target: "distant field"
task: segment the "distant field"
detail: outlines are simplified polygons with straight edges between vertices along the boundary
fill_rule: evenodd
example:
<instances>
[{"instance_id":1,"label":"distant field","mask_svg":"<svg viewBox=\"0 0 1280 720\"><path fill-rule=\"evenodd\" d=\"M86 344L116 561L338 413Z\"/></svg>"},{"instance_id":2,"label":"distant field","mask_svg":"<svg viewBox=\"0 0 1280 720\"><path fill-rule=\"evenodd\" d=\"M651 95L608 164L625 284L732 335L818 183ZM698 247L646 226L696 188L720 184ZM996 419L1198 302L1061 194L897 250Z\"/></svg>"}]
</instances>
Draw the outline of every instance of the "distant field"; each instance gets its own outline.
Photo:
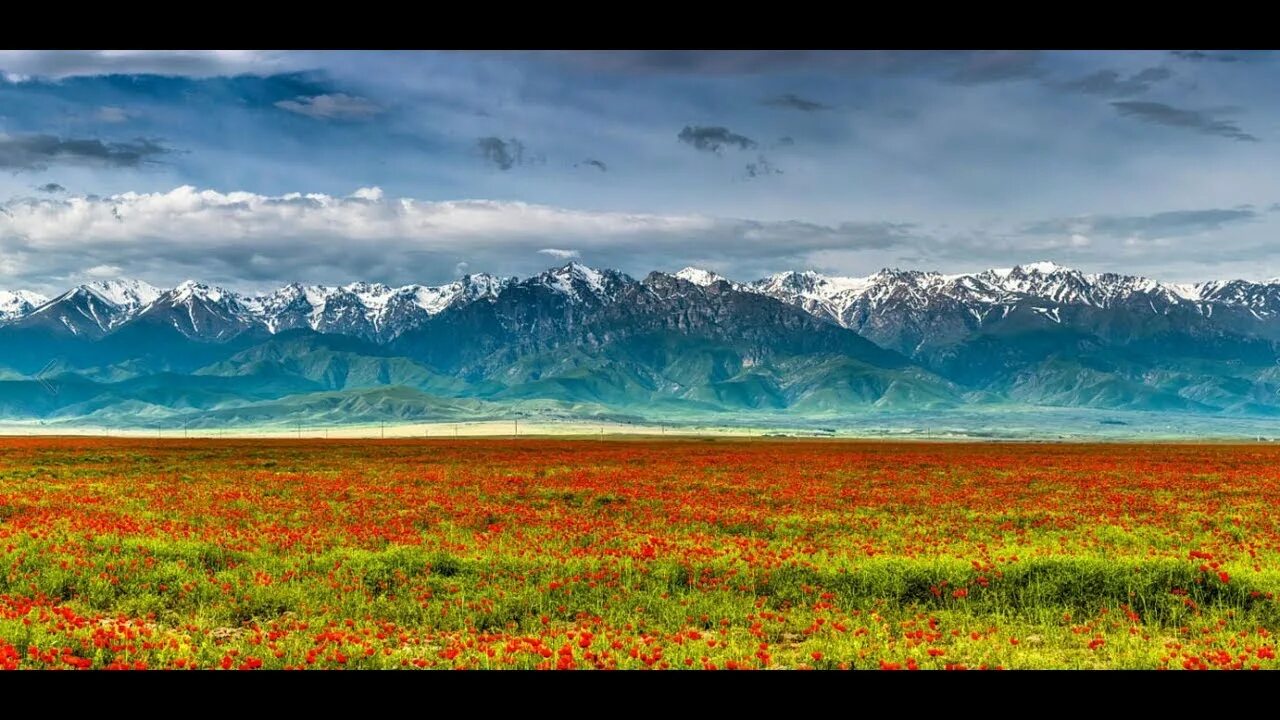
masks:
<instances>
[{"instance_id":1,"label":"distant field","mask_svg":"<svg viewBox=\"0 0 1280 720\"><path fill-rule=\"evenodd\" d=\"M346 424L333 426L281 425L258 427L205 428L176 426L119 428L108 429L89 426L44 425L37 423L0 423L0 437L72 436L159 439L190 439L197 438L220 439L442 439L492 437L505 438L563 436L593 437L626 435L679 436L762 436L774 434L772 430L756 428L728 428L693 426L626 424L613 422L535 421L492 421L413 423L380 423ZM811 431L805 435L830 435Z\"/></svg>"},{"instance_id":2,"label":"distant field","mask_svg":"<svg viewBox=\"0 0 1280 720\"><path fill-rule=\"evenodd\" d=\"M133 416L124 425L101 418L96 423L72 418L41 420L0 419L0 436L25 437L62 435L148 438L152 439L235 438L323 439L402 438L437 439L477 437L509 438L542 436L607 438L629 435L747 437L779 436L909 440L920 439L1100 442L1280 442L1275 419L1204 414L1115 411L1076 408L995 406L971 410L891 412L881 411L814 417L791 414L730 413L688 414L622 417L558 414L543 406L511 408L509 416L471 415L464 418L420 420L388 418L384 421L322 421L316 418L300 418L263 424L231 422L220 423L199 415Z\"/></svg>"},{"instance_id":3,"label":"distant field","mask_svg":"<svg viewBox=\"0 0 1280 720\"><path fill-rule=\"evenodd\" d=\"M1275 445L940 443L711 439L455 439L349 440L0 437L0 668L560 668L679 669L1278 668L1275 633L1280 632L1280 448Z\"/></svg>"}]
</instances>

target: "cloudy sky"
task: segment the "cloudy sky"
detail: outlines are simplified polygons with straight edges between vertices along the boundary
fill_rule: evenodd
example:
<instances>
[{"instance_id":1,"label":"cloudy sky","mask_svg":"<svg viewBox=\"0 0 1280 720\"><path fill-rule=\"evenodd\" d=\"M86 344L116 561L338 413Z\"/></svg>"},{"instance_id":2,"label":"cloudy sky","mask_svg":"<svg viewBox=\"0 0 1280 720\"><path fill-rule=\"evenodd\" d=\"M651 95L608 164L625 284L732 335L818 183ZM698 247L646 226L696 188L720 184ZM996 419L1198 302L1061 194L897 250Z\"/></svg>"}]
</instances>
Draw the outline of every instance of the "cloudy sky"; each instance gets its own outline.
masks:
<instances>
[{"instance_id":1,"label":"cloudy sky","mask_svg":"<svg viewBox=\"0 0 1280 720\"><path fill-rule=\"evenodd\" d=\"M1168 280L1280 277L1280 57L1267 51L920 52L174 52L0 51L0 289L58 290L88 279L124 276L170 286L190 277L248 291L291 282L445 282L467 271L527 275L571 258L636 274L696 264L743 280L790 268L865 275L883 267L968 271L1047 259L1091 271L1133 272Z\"/></svg>"}]
</instances>

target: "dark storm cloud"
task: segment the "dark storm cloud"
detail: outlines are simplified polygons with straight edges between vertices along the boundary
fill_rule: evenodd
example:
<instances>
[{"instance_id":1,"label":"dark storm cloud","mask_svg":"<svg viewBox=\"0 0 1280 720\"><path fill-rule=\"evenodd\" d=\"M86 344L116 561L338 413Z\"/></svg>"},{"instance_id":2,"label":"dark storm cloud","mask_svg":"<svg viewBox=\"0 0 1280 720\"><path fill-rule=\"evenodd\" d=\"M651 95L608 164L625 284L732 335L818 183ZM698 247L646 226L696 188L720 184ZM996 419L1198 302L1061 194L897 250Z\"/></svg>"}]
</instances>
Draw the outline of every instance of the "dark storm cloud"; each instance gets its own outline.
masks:
<instances>
[{"instance_id":1,"label":"dark storm cloud","mask_svg":"<svg viewBox=\"0 0 1280 720\"><path fill-rule=\"evenodd\" d=\"M603 162L593 158L588 158L579 163L575 164L575 168L581 166L593 167L602 172L607 172L609 167Z\"/></svg>"},{"instance_id":2,"label":"dark storm cloud","mask_svg":"<svg viewBox=\"0 0 1280 720\"><path fill-rule=\"evenodd\" d=\"M485 160L492 163L503 171L509 170L516 165L525 164L525 145L520 141L513 138L504 141L497 137L490 136L477 139L477 144Z\"/></svg>"},{"instance_id":3,"label":"dark storm cloud","mask_svg":"<svg viewBox=\"0 0 1280 720\"><path fill-rule=\"evenodd\" d=\"M1072 81L1056 84L1062 89L1081 93L1111 97L1130 97L1146 93L1156 84L1173 76L1170 70L1159 67L1145 69L1126 78L1114 70L1102 70Z\"/></svg>"},{"instance_id":4,"label":"dark storm cloud","mask_svg":"<svg viewBox=\"0 0 1280 720\"><path fill-rule=\"evenodd\" d=\"M1259 215L1252 209L1237 208L1233 209L1215 209L1170 211L1141 216L1126 216L1106 215L1044 220L1023 227L1021 232L1033 235L1064 235L1075 234L1116 238L1133 238L1146 239L1168 237L1182 237L1220 230L1225 226L1255 220Z\"/></svg>"},{"instance_id":5,"label":"dark storm cloud","mask_svg":"<svg viewBox=\"0 0 1280 720\"><path fill-rule=\"evenodd\" d=\"M1121 115L1149 123L1190 130L1204 134L1217 136L1245 142L1258 142L1259 138L1246 132L1233 122L1215 118L1211 112L1189 110L1170 106L1162 103L1141 101L1122 101L1111 103Z\"/></svg>"},{"instance_id":6,"label":"dark storm cloud","mask_svg":"<svg viewBox=\"0 0 1280 720\"><path fill-rule=\"evenodd\" d=\"M136 167L145 162L153 162L155 158L173 151L152 140L144 139L122 142L106 142L96 139L59 138L54 135L0 136L0 168L19 170L33 170L46 168L54 164L71 164L107 167Z\"/></svg>"},{"instance_id":7,"label":"dark storm cloud","mask_svg":"<svg viewBox=\"0 0 1280 720\"><path fill-rule=\"evenodd\" d=\"M66 188L59 184L50 182L39 186L36 189L41 192L53 194L66 192Z\"/></svg>"},{"instance_id":8,"label":"dark storm cloud","mask_svg":"<svg viewBox=\"0 0 1280 720\"><path fill-rule=\"evenodd\" d=\"M696 149L705 152L720 153L725 146L735 146L742 150L754 148L758 145L754 140L739 134L734 133L722 126L685 126L677 136L680 141L690 145Z\"/></svg>"},{"instance_id":9,"label":"dark storm cloud","mask_svg":"<svg viewBox=\"0 0 1280 720\"><path fill-rule=\"evenodd\" d=\"M813 112L832 109L833 107L816 101L803 98L791 93L785 93L785 94L762 101L762 104L769 106L796 110L804 112Z\"/></svg>"}]
</instances>

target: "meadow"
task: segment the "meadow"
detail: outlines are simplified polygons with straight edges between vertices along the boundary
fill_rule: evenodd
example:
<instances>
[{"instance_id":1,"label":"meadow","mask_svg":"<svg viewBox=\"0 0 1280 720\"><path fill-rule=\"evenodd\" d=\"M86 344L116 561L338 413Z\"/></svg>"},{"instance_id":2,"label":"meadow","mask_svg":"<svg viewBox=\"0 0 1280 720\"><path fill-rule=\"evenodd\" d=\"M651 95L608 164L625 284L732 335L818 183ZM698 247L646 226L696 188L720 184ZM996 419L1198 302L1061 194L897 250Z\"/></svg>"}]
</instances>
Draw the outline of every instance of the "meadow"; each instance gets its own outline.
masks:
<instances>
[{"instance_id":1,"label":"meadow","mask_svg":"<svg viewBox=\"0 0 1280 720\"><path fill-rule=\"evenodd\" d=\"M1280 448L1269 445L908 443L813 440L668 439L180 440L0 437L0 668L229 669L390 668L545 669L958 669L1072 668L1277 669L1275 633L1280 632Z\"/></svg>"}]
</instances>

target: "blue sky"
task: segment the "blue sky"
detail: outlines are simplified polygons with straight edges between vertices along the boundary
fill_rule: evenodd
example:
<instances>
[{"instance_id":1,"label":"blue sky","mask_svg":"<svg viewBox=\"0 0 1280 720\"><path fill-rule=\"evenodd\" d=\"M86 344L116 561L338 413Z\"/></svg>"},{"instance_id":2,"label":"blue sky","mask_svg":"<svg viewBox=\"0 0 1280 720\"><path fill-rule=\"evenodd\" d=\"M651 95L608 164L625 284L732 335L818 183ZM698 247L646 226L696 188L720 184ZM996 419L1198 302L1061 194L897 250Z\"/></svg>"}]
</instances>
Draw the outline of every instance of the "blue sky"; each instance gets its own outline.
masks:
<instances>
[{"instance_id":1,"label":"blue sky","mask_svg":"<svg viewBox=\"0 0 1280 720\"><path fill-rule=\"evenodd\" d=\"M290 282L444 282L465 271L528 275L569 256L638 274L695 263L744 280L789 268L864 275L888 265L959 272L1046 259L1092 271L1136 272L1168 280L1280 276L1280 86L1275 55L1256 51L1024 52L170 52L0 51L0 288L56 289L87 278L126 275L168 286L190 277L248 290Z\"/></svg>"}]
</instances>

